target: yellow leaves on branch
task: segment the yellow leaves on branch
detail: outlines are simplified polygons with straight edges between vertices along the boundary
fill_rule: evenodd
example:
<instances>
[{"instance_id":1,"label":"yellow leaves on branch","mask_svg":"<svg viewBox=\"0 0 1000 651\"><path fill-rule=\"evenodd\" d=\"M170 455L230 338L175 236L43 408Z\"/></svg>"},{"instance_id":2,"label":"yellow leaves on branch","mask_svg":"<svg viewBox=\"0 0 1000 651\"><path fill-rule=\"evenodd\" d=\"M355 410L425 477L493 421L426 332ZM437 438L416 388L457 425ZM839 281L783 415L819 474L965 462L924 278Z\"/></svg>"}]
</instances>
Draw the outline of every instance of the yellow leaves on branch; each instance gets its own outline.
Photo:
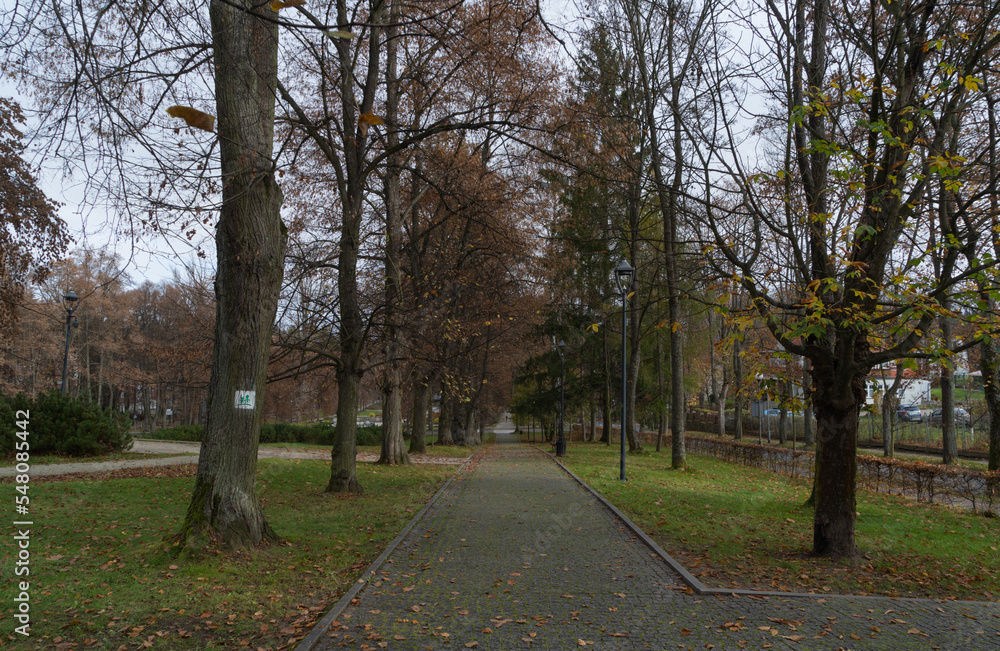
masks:
<instances>
[{"instance_id":1,"label":"yellow leaves on branch","mask_svg":"<svg viewBox=\"0 0 1000 651\"><path fill-rule=\"evenodd\" d=\"M370 125L383 125L384 121L382 118L372 113L362 113L359 118L358 123L361 133L366 134Z\"/></svg>"},{"instance_id":2,"label":"yellow leaves on branch","mask_svg":"<svg viewBox=\"0 0 1000 651\"><path fill-rule=\"evenodd\" d=\"M307 0L276 0L270 3L270 8L276 12L283 8L290 8L304 5Z\"/></svg>"},{"instance_id":3,"label":"yellow leaves on branch","mask_svg":"<svg viewBox=\"0 0 1000 651\"><path fill-rule=\"evenodd\" d=\"M173 106L166 109L167 114L173 117L183 119L188 126L210 132L214 132L214 127L215 117L199 110L190 107L182 106Z\"/></svg>"}]
</instances>

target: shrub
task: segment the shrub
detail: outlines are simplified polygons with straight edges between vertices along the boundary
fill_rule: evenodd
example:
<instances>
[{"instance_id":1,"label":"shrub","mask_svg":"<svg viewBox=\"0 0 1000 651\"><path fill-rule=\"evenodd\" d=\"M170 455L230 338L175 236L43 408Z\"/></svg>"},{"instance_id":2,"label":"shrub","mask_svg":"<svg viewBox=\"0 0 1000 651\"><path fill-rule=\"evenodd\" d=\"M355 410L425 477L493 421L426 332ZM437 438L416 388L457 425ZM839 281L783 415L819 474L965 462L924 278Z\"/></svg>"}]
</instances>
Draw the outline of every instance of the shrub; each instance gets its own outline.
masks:
<instances>
[{"instance_id":1,"label":"shrub","mask_svg":"<svg viewBox=\"0 0 1000 651\"><path fill-rule=\"evenodd\" d=\"M379 425L365 425L357 427L357 445L372 446L381 445L382 437L382 427Z\"/></svg>"},{"instance_id":2,"label":"shrub","mask_svg":"<svg viewBox=\"0 0 1000 651\"><path fill-rule=\"evenodd\" d=\"M154 434L155 438L165 440L201 442L204 431L204 426L196 425L179 425L158 429Z\"/></svg>"},{"instance_id":3,"label":"shrub","mask_svg":"<svg viewBox=\"0 0 1000 651\"><path fill-rule=\"evenodd\" d=\"M35 454L50 454L72 456L90 456L125 450L130 447L132 439L128 431L128 417L111 410L106 410L85 398L64 396L58 389L31 399L21 393L13 397L0 394L0 441L5 456L13 452L17 429L15 417L18 411L27 411L30 451Z\"/></svg>"},{"instance_id":4,"label":"shrub","mask_svg":"<svg viewBox=\"0 0 1000 651\"><path fill-rule=\"evenodd\" d=\"M261 426L260 443L303 443L325 445L332 445L336 429L325 422L302 424L280 423L266 423ZM176 426L157 430L155 436L159 439L181 441L202 441L204 426ZM377 425L357 427L357 445L381 445L381 426Z\"/></svg>"}]
</instances>

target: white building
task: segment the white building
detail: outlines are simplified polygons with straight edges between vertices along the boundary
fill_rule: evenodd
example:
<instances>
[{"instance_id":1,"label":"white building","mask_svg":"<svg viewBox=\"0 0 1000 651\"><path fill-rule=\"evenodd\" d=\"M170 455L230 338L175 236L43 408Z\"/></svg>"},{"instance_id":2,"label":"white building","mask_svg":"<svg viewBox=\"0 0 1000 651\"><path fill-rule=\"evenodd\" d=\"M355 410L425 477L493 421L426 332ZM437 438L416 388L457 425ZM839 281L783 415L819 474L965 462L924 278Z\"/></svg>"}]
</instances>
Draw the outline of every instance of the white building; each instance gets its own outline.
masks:
<instances>
[{"instance_id":1,"label":"white building","mask_svg":"<svg viewBox=\"0 0 1000 651\"><path fill-rule=\"evenodd\" d=\"M902 406L915 405L919 406L931 402L931 382L925 379L907 377L905 373L898 390L898 404ZM866 381L867 393L866 403L870 405L874 402L875 395L885 393L895 380L895 370L874 369Z\"/></svg>"}]
</instances>

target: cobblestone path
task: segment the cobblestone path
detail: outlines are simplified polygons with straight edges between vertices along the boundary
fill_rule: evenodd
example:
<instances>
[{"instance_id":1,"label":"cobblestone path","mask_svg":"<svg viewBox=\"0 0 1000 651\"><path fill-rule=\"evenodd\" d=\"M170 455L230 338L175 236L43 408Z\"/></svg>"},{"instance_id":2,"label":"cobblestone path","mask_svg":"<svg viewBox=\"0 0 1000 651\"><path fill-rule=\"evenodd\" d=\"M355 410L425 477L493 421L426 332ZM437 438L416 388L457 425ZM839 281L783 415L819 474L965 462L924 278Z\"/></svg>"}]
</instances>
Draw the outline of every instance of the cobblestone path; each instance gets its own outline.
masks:
<instances>
[{"instance_id":1,"label":"cobblestone path","mask_svg":"<svg viewBox=\"0 0 1000 651\"><path fill-rule=\"evenodd\" d=\"M466 467L380 567L377 575L321 635L313 649L607 649L895 649L1000 650L1000 604L966 603L851 597L700 596L689 592L678 576L620 521L540 452L513 445L496 445ZM500 433L497 440L515 442Z\"/></svg>"}]
</instances>

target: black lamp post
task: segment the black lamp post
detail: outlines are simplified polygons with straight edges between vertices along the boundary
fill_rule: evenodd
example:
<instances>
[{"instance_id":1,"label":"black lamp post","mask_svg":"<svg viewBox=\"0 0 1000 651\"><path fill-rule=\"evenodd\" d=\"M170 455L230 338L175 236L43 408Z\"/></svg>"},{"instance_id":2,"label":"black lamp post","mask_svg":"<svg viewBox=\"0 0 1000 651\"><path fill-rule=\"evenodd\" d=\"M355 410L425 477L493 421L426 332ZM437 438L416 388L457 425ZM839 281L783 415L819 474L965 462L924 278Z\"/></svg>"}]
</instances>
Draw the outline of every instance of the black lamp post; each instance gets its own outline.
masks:
<instances>
[{"instance_id":1,"label":"black lamp post","mask_svg":"<svg viewBox=\"0 0 1000 651\"><path fill-rule=\"evenodd\" d=\"M560 341L557 347L561 363L560 388L560 407L559 430L556 446L556 457L564 457L566 454L566 443L564 431L564 387L565 351L566 345L564 341Z\"/></svg>"},{"instance_id":2,"label":"black lamp post","mask_svg":"<svg viewBox=\"0 0 1000 651\"><path fill-rule=\"evenodd\" d=\"M625 456L626 452L625 435L627 404L627 387L626 354L627 346L626 323L628 292L631 287L636 270L624 260L614 270L616 283L622 298L622 406L620 436L620 480L625 482Z\"/></svg>"},{"instance_id":3,"label":"black lamp post","mask_svg":"<svg viewBox=\"0 0 1000 651\"><path fill-rule=\"evenodd\" d=\"M64 303L64 307L67 313L66 322L66 336L63 367L61 392L65 395L67 391L67 378L68 356L71 332L71 327L79 324L72 315L76 308L76 302L80 300L78 295L74 291L70 290L63 295Z\"/></svg>"}]
</instances>

